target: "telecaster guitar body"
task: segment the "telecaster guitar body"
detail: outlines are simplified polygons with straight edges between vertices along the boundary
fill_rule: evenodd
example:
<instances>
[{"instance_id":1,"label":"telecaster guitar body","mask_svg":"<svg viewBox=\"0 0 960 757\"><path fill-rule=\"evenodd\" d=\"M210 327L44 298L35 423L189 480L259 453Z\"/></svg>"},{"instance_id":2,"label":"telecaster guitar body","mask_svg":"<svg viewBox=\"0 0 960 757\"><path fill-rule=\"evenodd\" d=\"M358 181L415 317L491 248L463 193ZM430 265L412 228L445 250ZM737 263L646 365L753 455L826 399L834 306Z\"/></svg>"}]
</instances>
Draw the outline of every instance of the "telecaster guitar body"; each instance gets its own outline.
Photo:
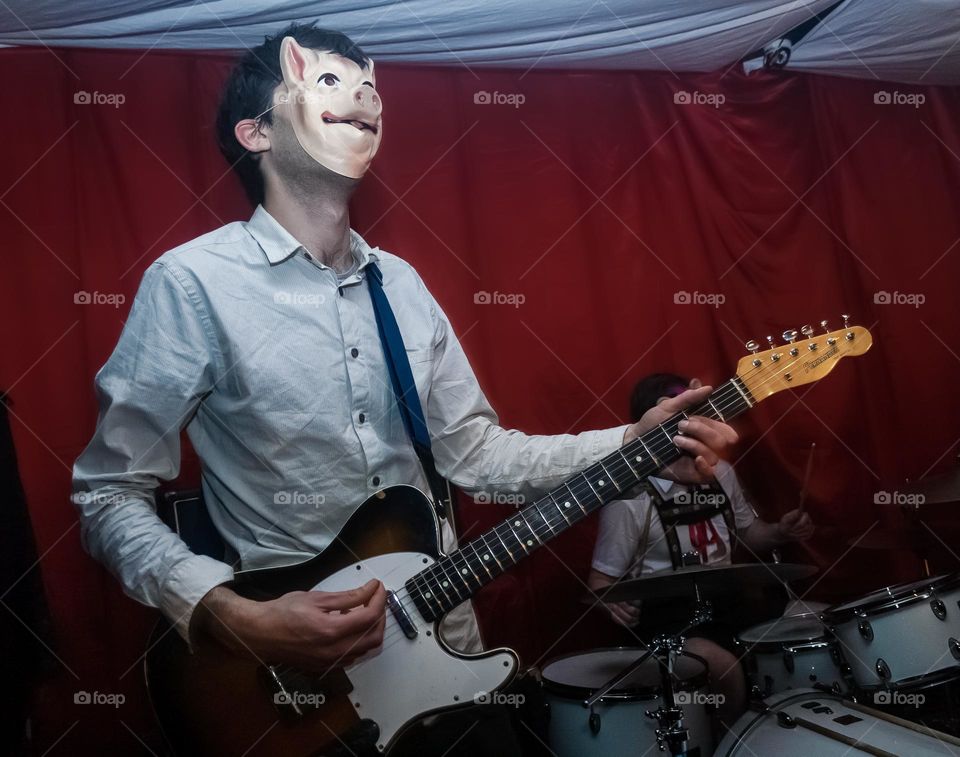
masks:
<instances>
[{"instance_id":1,"label":"telecaster guitar body","mask_svg":"<svg viewBox=\"0 0 960 757\"><path fill-rule=\"evenodd\" d=\"M441 555L438 523L430 501L415 487L397 486L382 491L359 507L330 547L311 561L288 567L238 573L232 589L251 599L266 600L294 590L339 591L353 589L372 578L380 579L400 607L388 608L383 647L349 666L323 677L284 671L233 655L213 645L191 654L181 637L164 621L154 631L145 664L151 699L167 739L177 754L254 755L298 756L349 753L371 745L384 752L410 724L432 712L473 704L479 695L497 690L511 681L520 664L514 651L505 649L464 656L447 647L438 634L439 621L426 620L406 594L405 583Z\"/></svg>"}]
</instances>

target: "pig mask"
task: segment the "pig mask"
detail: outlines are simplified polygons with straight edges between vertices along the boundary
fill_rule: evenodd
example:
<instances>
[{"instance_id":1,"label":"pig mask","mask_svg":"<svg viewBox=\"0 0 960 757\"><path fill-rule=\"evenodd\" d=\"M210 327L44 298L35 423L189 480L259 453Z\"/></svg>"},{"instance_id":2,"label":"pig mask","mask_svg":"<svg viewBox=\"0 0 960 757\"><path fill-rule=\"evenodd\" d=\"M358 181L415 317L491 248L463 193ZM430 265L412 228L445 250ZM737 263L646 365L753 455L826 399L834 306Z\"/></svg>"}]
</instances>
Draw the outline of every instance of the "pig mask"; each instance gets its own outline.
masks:
<instances>
[{"instance_id":1,"label":"pig mask","mask_svg":"<svg viewBox=\"0 0 960 757\"><path fill-rule=\"evenodd\" d=\"M289 117L295 134L302 148L318 163L336 173L350 178L359 179L364 175L380 144L382 133L382 104L376 91L372 60L365 71L351 61L334 53L302 47L291 37L285 37L281 44L280 60L285 88L278 91L278 104L287 103Z\"/></svg>"}]
</instances>

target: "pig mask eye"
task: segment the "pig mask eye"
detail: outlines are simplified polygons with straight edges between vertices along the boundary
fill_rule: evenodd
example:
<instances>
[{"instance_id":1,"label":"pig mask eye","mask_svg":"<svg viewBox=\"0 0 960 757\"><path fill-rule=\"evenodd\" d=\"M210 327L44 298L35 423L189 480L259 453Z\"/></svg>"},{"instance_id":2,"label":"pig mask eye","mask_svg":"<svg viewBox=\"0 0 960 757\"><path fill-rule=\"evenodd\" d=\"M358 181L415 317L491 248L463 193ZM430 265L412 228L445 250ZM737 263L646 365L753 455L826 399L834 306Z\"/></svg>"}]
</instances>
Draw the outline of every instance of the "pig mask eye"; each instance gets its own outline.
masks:
<instances>
[{"instance_id":1,"label":"pig mask eye","mask_svg":"<svg viewBox=\"0 0 960 757\"><path fill-rule=\"evenodd\" d=\"M318 85L322 87L323 86L331 88L338 87L340 84L340 79L335 74L327 72L321 75L318 80Z\"/></svg>"}]
</instances>

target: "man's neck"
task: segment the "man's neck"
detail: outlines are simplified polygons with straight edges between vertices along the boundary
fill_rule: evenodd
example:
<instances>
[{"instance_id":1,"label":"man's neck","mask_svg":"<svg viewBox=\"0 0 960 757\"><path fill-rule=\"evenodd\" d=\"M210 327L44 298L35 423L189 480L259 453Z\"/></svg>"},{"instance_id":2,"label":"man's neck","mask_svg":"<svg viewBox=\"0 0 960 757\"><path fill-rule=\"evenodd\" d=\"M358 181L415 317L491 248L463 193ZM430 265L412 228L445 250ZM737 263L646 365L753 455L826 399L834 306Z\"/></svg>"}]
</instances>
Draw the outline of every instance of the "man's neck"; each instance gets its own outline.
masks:
<instances>
[{"instance_id":1,"label":"man's neck","mask_svg":"<svg viewBox=\"0 0 960 757\"><path fill-rule=\"evenodd\" d=\"M333 187L324 187L308 193L300 191L293 193L285 187L268 187L264 204L265 209L319 262L339 272L348 271L352 264L348 202L350 194Z\"/></svg>"}]
</instances>

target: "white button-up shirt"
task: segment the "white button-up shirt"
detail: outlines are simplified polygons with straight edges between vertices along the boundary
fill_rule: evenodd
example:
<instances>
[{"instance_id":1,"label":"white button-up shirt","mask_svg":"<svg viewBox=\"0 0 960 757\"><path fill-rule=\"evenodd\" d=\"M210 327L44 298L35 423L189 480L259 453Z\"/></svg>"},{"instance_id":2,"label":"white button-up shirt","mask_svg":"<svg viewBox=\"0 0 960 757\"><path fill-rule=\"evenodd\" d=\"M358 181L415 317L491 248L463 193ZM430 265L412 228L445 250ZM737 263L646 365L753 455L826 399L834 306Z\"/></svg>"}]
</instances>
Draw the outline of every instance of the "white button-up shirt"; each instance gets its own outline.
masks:
<instances>
[{"instance_id":1,"label":"white button-up shirt","mask_svg":"<svg viewBox=\"0 0 960 757\"><path fill-rule=\"evenodd\" d=\"M159 483L178 476L181 430L185 428L201 462L204 498L213 521L243 569L298 563L325 549L358 506L379 489L399 483L428 488L396 404L365 280L365 266L376 260L404 340L428 426L439 473L467 491L519 492L532 497L620 446L625 427L574 435L534 436L500 428L450 324L414 269L400 258L367 245L357 233L350 232L356 271L345 278L318 262L261 206L248 222L231 223L165 254L147 269L116 348L95 379L100 411L95 435L74 466L74 500L79 510L85 547L120 579L128 594L166 614L186 639L194 607L210 589L233 578L233 566L192 552L155 514L154 492ZM444 633L451 645L476 650L480 641L468 606L451 613ZM444 525L444 548L455 546L451 529Z\"/></svg>"}]
</instances>

